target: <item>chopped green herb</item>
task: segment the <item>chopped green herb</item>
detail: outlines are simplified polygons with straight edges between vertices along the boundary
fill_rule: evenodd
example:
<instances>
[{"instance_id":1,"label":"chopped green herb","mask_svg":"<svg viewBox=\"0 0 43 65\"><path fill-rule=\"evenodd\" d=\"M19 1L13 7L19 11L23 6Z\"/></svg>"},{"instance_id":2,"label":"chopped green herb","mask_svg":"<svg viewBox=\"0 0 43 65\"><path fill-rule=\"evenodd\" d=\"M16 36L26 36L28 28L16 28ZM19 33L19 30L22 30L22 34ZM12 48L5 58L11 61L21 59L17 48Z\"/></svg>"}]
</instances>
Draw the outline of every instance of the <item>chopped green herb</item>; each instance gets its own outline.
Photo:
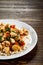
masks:
<instances>
[{"instance_id":1,"label":"chopped green herb","mask_svg":"<svg viewBox=\"0 0 43 65\"><path fill-rule=\"evenodd\" d=\"M15 38L17 36L13 36L10 38Z\"/></svg>"},{"instance_id":2,"label":"chopped green herb","mask_svg":"<svg viewBox=\"0 0 43 65\"><path fill-rule=\"evenodd\" d=\"M0 36L0 42L2 40L2 36Z\"/></svg>"},{"instance_id":3,"label":"chopped green herb","mask_svg":"<svg viewBox=\"0 0 43 65\"><path fill-rule=\"evenodd\" d=\"M10 28L8 27L4 30L9 31L10 31Z\"/></svg>"},{"instance_id":4,"label":"chopped green herb","mask_svg":"<svg viewBox=\"0 0 43 65\"><path fill-rule=\"evenodd\" d=\"M17 32L13 31L11 31L15 33Z\"/></svg>"},{"instance_id":5,"label":"chopped green herb","mask_svg":"<svg viewBox=\"0 0 43 65\"><path fill-rule=\"evenodd\" d=\"M10 36L8 36L7 35L6 40L10 41Z\"/></svg>"}]
</instances>

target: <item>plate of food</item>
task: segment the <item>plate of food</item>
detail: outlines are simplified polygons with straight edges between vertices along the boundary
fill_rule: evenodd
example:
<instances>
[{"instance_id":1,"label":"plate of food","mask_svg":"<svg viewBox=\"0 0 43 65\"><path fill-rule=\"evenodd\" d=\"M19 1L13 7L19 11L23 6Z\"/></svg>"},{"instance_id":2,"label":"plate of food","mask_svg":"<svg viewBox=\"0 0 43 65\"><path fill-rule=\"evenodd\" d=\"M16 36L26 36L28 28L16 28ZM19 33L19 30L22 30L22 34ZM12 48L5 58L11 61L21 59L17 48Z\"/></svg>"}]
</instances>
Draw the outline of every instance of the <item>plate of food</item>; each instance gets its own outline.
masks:
<instances>
[{"instance_id":1,"label":"plate of food","mask_svg":"<svg viewBox=\"0 0 43 65\"><path fill-rule=\"evenodd\" d=\"M12 19L1 19L0 22L0 60L4 60L7 59L5 60L10 59L14 59L22 56L28 53L36 46L38 38L37 35L36 31L29 25L25 23L18 20Z\"/></svg>"}]
</instances>

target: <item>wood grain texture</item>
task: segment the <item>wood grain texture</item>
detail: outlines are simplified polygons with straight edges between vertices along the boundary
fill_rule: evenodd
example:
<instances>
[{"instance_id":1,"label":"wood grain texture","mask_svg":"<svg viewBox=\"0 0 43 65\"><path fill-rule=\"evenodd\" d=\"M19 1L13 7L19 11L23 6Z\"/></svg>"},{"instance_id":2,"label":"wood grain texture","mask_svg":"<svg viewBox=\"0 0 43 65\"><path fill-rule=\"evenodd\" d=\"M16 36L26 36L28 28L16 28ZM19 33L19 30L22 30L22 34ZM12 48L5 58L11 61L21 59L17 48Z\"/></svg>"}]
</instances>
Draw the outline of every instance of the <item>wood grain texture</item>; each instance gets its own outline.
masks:
<instances>
[{"instance_id":1,"label":"wood grain texture","mask_svg":"<svg viewBox=\"0 0 43 65\"><path fill-rule=\"evenodd\" d=\"M6 65L43 65L43 0L0 0L0 19L6 19L6 18L10 19L8 18L13 19L17 19L22 21L26 23L31 25L36 31L38 35L38 42L35 48L29 53L22 57L15 59L11 60L7 60L1 61L0 59L0 65L2 64L3 65L3 64Z\"/></svg>"}]
</instances>

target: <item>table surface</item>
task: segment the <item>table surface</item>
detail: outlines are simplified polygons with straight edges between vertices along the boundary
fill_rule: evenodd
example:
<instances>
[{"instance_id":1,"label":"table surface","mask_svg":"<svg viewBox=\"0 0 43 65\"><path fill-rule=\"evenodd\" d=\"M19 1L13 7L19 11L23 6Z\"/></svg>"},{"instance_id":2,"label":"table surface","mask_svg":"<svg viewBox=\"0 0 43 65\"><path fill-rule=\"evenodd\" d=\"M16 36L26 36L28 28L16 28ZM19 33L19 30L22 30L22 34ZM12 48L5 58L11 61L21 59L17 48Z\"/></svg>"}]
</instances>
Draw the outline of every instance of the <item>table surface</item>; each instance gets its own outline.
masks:
<instances>
[{"instance_id":1,"label":"table surface","mask_svg":"<svg viewBox=\"0 0 43 65\"><path fill-rule=\"evenodd\" d=\"M38 42L35 48L29 53L22 57L16 59L10 60L3 60L5 61L0 60L0 65L2 64L7 65L43 65L43 1L41 0L0 0L0 19L17 19L27 23L31 25L36 31L38 35Z\"/></svg>"}]
</instances>

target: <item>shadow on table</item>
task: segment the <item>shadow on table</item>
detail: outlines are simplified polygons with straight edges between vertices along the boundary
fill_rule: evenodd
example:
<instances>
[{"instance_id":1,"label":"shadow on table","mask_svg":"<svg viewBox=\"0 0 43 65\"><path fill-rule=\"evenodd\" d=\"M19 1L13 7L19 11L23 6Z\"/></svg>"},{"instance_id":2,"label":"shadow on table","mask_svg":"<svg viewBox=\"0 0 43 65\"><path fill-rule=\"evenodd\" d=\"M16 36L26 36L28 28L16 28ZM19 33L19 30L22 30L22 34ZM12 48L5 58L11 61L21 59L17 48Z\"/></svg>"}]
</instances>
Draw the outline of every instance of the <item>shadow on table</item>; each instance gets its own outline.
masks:
<instances>
[{"instance_id":1,"label":"shadow on table","mask_svg":"<svg viewBox=\"0 0 43 65\"><path fill-rule=\"evenodd\" d=\"M38 46L36 44L36 47L29 53L19 58L15 59L7 60L3 60L5 61L0 60L0 64L9 65L9 64L12 65L12 64L19 65L26 64L32 60L34 59L34 58L37 54L37 50Z\"/></svg>"}]
</instances>

